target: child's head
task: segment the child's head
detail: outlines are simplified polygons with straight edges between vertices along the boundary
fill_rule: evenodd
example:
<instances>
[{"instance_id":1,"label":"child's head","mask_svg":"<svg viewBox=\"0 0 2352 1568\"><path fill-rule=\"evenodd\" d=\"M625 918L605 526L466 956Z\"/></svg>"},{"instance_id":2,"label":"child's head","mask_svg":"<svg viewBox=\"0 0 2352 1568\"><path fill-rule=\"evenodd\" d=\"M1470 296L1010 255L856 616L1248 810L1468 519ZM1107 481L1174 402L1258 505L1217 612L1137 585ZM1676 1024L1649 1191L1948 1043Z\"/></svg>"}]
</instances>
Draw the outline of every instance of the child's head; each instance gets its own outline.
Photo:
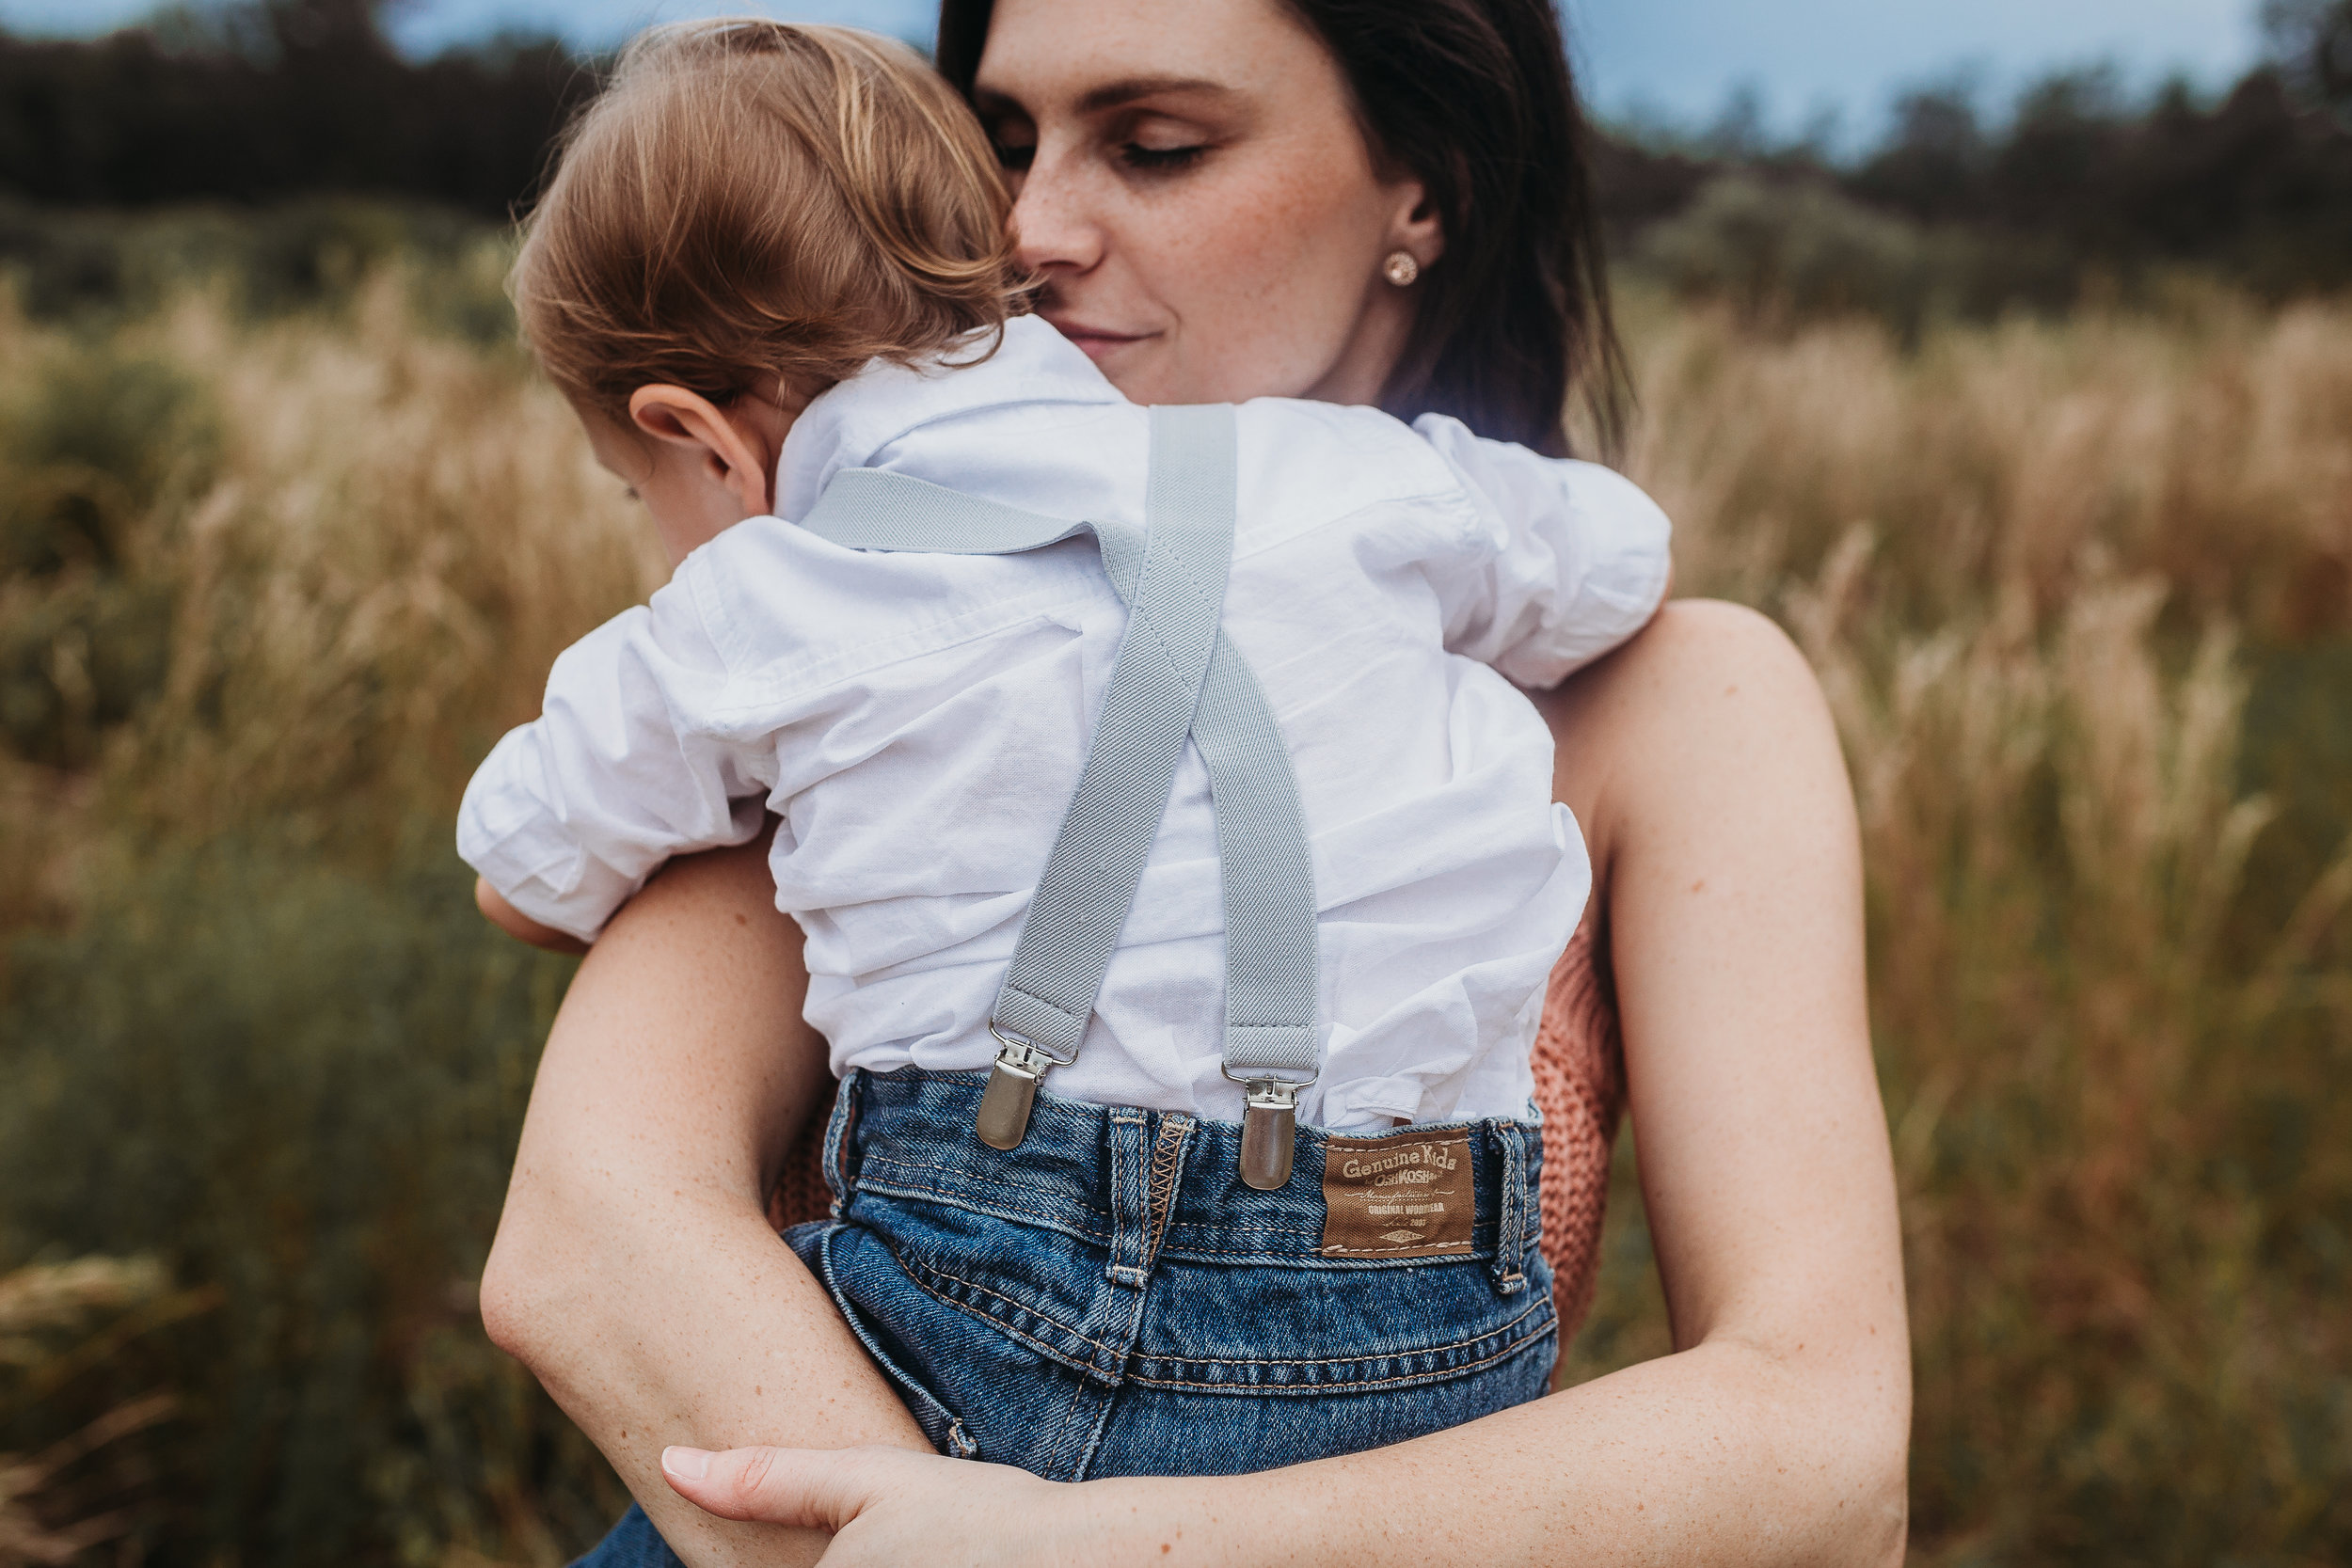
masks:
<instances>
[{"instance_id":1,"label":"child's head","mask_svg":"<svg viewBox=\"0 0 2352 1568\"><path fill-rule=\"evenodd\" d=\"M741 458L767 462L751 512L764 510L776 443L798 405L877 356L906 362L935 355L1015 311L1025 283L1005 229L1010 202L991 147L964 103L908 47L852 30L739 18L655 27L628 46L609 84L566 131L556 172L529 222L511 284L527 340L542 366L581 412L607 462L633 425L644 462L681 461L680 437L709 447L696 404L720 412L747 444ZM730 495L748 499L750 473L729 472Z\"/></svg>"}]
</instances>

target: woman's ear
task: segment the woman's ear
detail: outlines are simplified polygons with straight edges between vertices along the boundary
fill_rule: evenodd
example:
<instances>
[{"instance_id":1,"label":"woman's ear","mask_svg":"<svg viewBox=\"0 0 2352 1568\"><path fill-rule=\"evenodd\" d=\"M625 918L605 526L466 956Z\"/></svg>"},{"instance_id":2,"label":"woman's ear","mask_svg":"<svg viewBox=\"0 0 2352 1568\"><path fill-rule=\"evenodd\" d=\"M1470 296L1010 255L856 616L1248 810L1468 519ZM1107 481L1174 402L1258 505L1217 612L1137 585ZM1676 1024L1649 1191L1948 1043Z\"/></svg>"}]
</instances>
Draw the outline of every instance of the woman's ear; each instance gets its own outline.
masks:
<instances>
[{"instance_id":1,"label":"woman's ear","mask_svg":"<svg viewBox=\"0 0 2352 1568\"><path fill-rule=\"evenodd\" d=\"M1390 231L1384 255L1402 250L1409 254L1422 270L1436 263L1447 248L1442 219L1422 181L1407 178L1387 187L1392 199Z\"/></svg>"},{"instance_id":2,"label":"woman's ear","mask_svg":"<svg viewBox=\"0 0 2352 1568\"><path fill-rule=\"evenodd\" d=\"M628 405L632 423L647 436L687 451L709 479L723 487L742 508L742 516L761 515L771 510L773 471L778 452L766 438L765 420L749 420L743 429L709 400L684 388L665 383L639 387ZM771 444L780 450L780 434Z\"/></svg>"}]
</instances>

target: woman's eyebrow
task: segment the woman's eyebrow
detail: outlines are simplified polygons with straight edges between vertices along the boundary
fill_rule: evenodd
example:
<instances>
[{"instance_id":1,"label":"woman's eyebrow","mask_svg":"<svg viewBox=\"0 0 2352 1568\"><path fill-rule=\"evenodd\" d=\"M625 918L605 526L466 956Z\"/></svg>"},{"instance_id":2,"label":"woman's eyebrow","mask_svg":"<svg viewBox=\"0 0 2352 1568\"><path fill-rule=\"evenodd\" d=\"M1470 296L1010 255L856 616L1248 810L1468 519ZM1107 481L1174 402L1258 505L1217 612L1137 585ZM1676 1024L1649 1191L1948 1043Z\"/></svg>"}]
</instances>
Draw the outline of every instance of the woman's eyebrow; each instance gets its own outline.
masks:
<instances>
[{"instance_id":1,"label":"woman's eyebrow","mask_svg":"<svg viewBox=\"0 0 2352 1568\"><path fill-rule=\"evenodd\" d=\"M1129 77L1091 89L1078 100L1077 111L1086 115L1120 106L1138 99L1158 94L1182 92L1223 97L1232 95L1233 89L1223 84L1205 79L1171 76Z\"/></svg>"}]
</instances>

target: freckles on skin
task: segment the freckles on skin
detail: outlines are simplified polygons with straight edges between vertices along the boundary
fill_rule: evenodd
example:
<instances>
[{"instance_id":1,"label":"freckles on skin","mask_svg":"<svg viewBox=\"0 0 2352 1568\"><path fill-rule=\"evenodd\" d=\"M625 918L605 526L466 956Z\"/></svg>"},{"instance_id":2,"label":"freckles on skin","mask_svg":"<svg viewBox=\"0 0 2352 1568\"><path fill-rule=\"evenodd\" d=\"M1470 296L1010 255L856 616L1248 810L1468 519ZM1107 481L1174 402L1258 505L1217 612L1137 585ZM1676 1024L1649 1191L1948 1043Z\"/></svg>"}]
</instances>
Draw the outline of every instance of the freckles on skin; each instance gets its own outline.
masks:
<instances>
[{"instance_id":1,"label":"freckles on skin","mask_svg":"<svg viewBox=\"0 0 2352 1568\"><path fill-rule=\"evenodd\" d=\"M1306 394L1327 373L1364 306L1369 285L1346 275L1359 269L1340 262L1375 247L1358 239L1377 232L1380 217L1359 194L1373 188L1369 160L1357 137L1330 137L1322 126L1309 125L1265 139L1248 177L1236 179L1222 211L1191 227L1191 251L1169 259L1200 280L1181 293L1174 348L1178 372L1228 397ZM1328 178L1335 167L1355 178Z\"/></svg>"}]
</instances>

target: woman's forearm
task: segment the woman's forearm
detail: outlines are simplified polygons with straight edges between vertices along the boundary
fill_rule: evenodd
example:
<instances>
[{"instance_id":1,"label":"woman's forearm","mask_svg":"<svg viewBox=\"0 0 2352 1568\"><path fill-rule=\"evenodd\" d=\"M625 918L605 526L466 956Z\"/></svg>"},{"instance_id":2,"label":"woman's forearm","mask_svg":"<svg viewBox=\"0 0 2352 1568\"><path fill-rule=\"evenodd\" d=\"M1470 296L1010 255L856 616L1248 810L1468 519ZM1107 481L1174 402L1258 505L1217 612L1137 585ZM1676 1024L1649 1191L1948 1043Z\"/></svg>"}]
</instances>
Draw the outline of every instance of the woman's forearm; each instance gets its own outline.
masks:
<instances>
[{"instance_id":1,"label":"woman's forearm","mask_svg":"<svg viewBox=\"0 0 2352 1568\"><path fill-rule=\"evenodd\" d=\"M1012 1468L875 1449L840 1454L773 1449L671 1454L672 1484L719 1516L789 1522L838 1531L823 1568L876 1568L949 1560L973 1568L1424 1568L1431 1563L1502 1565L1720 1564L1892 1565L1902 1560L1905 1532L1900 1335L1864 1332L1860 1345L1809 1329L1803 1342L1768 1342L1727 1332L1690 1350L1466 1425L1387 1449L1244 1477L1048 1482Z\"/></svg>"},{"instance_id":2,"label":"woman's forearm","mask_svg":"<svg viewBox=\"0 0 2352 1568\"><path fill-rule=\"evenodd\" d=\"M507 1203L482 1289L485 1322L496 1340L526 1363L623 1476L676 1551L691 1564L812 1562L823 1548L821 1534L716 1520L680 1500L659 1478L662 1445L789 1441L822 1448L882 1443L927 1449L918 1428L867 1360L824 1291L766 1224L763 1202L787 1139L830 1087L820 1042L799 1017L805 984L797 928L776 912L760 844L676 863L619 914L584 961L555 1024L535 1083Z\"/></svg>"},{"instance_id":3,"label":"woman's forearm","mask_svg":"<svg viewBox=\"0 0 2352 1568\"><path fill-rule=\"evenodd\" d=\"M1217 1565L1323 1563L1362 1568L1475 1561L1485 1565L1688 1563L1890 1564L1902 1560L1905 1517L1902 1433L1884 1431L1890 1406L1883 1386L1848 1387L1794 1359L1726 1337L1416 1442L1256 1476L1211 1481L1120 1481L1089 1483L1086 1513L1118 1546L1087 1561ZM1906 1374L1896 1367L1861 1373L1867 1384Z\"/></svg>"}]
</instances>

